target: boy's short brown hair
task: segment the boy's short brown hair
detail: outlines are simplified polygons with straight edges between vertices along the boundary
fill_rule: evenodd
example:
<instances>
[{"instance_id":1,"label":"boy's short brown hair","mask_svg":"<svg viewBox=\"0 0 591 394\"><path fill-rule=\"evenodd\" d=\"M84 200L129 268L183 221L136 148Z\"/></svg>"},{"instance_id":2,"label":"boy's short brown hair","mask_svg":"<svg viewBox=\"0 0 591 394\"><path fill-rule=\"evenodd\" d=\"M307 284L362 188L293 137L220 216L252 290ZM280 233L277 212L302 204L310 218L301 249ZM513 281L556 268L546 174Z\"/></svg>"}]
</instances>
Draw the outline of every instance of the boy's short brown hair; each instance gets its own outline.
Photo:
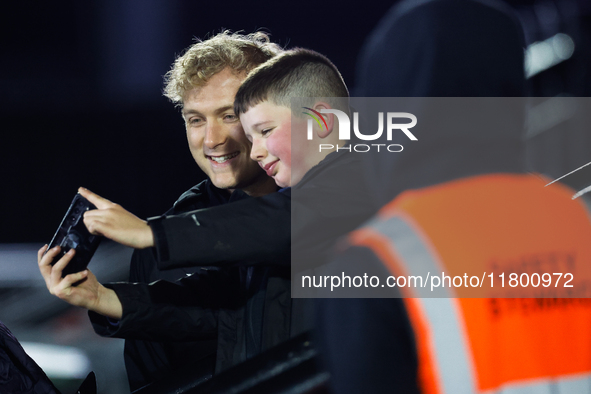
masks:
<instances>
[{"instance_id":1,"label":"boy's short brown hair","mask_svg":"<svg viewBox=\"0 0 591 394\"><path fill-rule=\"evenodd\" d=\"M307 105L313 105L309 99L321 98L325 99L334 107L347 111L349 93L340 73L334 64L324 56L314 51L301 48L297 48L282 53L254 69L243 82L236 95L234 110L237 116L245 112L250 108L264 101L290 108L292 104L303 107ZM293 100L298 100L295 104Z\"/></svg>"}]
</instances>

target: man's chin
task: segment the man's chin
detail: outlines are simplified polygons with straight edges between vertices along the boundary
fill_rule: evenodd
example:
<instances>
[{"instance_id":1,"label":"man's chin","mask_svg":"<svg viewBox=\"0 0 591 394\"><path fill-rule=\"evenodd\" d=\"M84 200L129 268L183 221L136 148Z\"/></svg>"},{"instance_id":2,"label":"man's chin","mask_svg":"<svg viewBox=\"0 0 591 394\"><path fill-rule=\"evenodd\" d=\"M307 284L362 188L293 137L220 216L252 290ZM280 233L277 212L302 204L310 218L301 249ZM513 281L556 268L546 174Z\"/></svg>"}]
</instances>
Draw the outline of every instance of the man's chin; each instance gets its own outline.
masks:
<instances>
[{"instance_id":1,"label":"man's chin","mask_svg":"<svg viewBox=\"0 0 591 394\"><path fill-rule=\"evenodd\" d=\"M242 171L236 171L224 173L216 173L212 170L208 175L213 185L220 189L242 189L255 184L261 185L268 179L266 175L258 165L250 167L243 166Z\"/></svg>"},{"instance_id":2,"label":"man's chin","mask_svg":"<svg viewBox=\"0 0 591 394\"><path fill-rule=\"evenodd\" d=\"M210 177L210 179L214 186L218 188L219 189L233 189L237 188L238 184L238 183L235 178L231 179L224 179L220 177Z\"/></svg>"}]
</instances>

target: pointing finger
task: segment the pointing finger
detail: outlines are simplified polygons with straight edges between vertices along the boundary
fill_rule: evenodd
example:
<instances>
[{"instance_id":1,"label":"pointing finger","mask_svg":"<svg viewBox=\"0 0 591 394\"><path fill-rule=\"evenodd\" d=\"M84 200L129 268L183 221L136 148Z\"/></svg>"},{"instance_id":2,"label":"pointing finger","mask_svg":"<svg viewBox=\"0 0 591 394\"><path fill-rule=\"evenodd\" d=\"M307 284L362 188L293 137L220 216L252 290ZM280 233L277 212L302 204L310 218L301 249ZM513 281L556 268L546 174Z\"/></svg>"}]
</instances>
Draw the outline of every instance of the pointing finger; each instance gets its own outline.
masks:
<instances>
[{"instance_id":1,"label":"pointing finger","mask_svg":"<svg viewBox=\"0 0 591 394\"><path fill-rule=\"evenodd\" d=\"M81 187L78 189L78 193L80 194L93 204L99 209L102 209L107 208L113 204L112 202L96 194L85 188Z\"/></svg>"}]
</instances>

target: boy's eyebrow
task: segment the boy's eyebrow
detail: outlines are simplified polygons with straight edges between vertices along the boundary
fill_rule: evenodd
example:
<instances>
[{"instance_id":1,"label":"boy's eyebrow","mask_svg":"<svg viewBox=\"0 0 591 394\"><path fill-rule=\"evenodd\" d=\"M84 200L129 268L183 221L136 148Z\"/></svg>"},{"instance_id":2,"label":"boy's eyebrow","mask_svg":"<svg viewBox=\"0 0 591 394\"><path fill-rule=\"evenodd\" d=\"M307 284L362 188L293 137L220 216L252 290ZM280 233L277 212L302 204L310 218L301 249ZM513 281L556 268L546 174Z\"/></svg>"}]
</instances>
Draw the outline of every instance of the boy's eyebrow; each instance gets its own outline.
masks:
<instances>
[{"instance_id":1,"label":"boy's eyebrow","mask_svg":"<svg viewBox=\"0 0 591 394\"><path fill-rule=\"evenodd\" d=\"M253 125L252 124L252 128L256 128L268 123L269 123L273 122L270 120L266 120L264 121L258 122Z\"/></svg>"}]
</instances>

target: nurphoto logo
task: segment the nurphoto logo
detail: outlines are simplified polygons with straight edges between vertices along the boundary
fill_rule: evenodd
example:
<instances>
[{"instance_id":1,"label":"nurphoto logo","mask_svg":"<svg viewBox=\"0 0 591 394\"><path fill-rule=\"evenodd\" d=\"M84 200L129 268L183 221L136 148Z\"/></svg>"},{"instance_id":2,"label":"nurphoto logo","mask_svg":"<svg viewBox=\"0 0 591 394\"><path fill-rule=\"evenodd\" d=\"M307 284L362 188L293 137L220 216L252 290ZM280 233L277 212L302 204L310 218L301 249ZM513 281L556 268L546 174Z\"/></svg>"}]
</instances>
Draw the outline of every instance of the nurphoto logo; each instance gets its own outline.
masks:
<instances>
[{"instance_id":1,"label":"nurphoto logo","mask_svg":"<svg viewBox=\"0 0 591 394\"><path fill-rule=\"evenodd\" d=\"M323 109L317 111L307 107L302 107L306 110L311 112L302 112L312 118L307 121L307 140L313 140L313 122L315 121L322 130L328 129L327 124L321 114L334 114L338 120L339 128L339 140L344 141L342 146L336 145L337 151L344 150L364 153L373 150L380 151L381 147L390 152L402 152L403 146L399 144L362 144L346 145L351 138L351 123L349 117L345 112L335 109ZM384 130L384 119L386 119L386 140L391 142L394 131L402 131L411 141L418 141L416 137L409 129L413 128L417 123L417 117L411 113L401 112L387 112L385 116L383 112L378 112L378 131L372 134L363 134L359 129L359 116L358 112L353 112L353 133L359 140L366 141L375 141L382 137ZM319 150L336 148L331 144L319 144ZM410 123L398 123L400 119L409 119Z\"/></svg>"}]
</instances>

